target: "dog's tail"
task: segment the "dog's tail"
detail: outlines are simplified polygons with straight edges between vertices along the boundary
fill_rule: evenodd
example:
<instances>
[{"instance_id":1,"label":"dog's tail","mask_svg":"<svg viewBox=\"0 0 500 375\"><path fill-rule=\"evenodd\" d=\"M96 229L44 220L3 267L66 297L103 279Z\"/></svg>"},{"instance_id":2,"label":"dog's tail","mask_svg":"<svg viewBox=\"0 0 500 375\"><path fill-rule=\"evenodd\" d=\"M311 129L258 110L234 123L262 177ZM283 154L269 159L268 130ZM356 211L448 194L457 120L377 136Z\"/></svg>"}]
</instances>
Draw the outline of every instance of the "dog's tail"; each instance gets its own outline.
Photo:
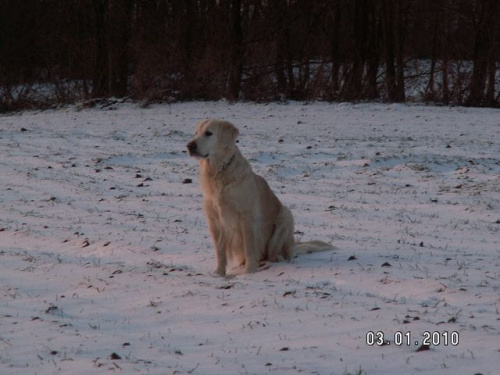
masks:
<instances>
[{"instance_id":1,"label":"dog's tail","mask_svg":"<svg viewBox=\"0 0 500 375\"><path fill-rule=\"evenodd\" d=\"M314 240L315 241L303 242L296 242L295 245L296 252L297 254L321 252L323 251L334 250L335 248L333 245L326 243L322 241Z\"/></svg>"}]
</instances>

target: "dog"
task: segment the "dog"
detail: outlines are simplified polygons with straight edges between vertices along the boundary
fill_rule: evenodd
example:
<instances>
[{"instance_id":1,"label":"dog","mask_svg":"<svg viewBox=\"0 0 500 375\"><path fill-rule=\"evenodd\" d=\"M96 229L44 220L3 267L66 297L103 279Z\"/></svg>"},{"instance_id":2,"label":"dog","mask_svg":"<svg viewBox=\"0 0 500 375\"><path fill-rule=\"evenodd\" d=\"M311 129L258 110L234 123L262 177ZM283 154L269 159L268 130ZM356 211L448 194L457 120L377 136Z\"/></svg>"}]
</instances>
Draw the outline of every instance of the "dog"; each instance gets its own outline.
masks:
<instances>
[{"instance_id":1,"label":"dog","mask_svg":"<svg viewBox=\"0 0 500 375\"><path fill-rule=\"evenodd\" d=\"M215 275L226 276L228 261L243 269L244 274L256 272L261 261L277 262L285 260L289 261L299 253L307 253L335 249L331 245L321 241L314 241L303 243L296 243L294 239L294 221L290 210L284 206L273 192L264 178L254 173L248 161L241 153L236 144L240 132L232 123L220 120L206 119L197 124L195 138L187 144L189 155L199 160L200 168L200 181L203 194L203 205L210 233L215 247L217 263Z\"/></svg>"}]
</instances>

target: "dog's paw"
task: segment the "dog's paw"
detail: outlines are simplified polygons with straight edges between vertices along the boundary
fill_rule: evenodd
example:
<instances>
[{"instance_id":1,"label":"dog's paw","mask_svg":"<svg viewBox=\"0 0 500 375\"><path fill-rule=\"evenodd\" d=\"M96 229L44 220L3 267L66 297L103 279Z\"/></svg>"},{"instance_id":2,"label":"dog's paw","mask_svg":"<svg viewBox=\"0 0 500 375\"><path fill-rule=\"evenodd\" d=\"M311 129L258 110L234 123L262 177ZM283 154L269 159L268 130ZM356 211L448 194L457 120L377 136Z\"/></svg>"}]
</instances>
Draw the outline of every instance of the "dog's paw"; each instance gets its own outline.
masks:
<instances>
[{"instance_id":1,"label":"dog's paw","mask_svg":"<svg viewBox=\"0 0 500 375\"><path fill-rule=\"evenodd\" d=\"M244 274L255 273L257 271L258 267L257 265L250 265L246 264L244 268Z\"/></svg>"},{"instance_id":2,"label":"dog's paw","mask_svg":"<svg viewBox=\"0 0 500 375\"><path fill-rule=\"evenodd\" d=\"M261 271L270 269L272 266L273 265L263 262L259 263L259 265L258 270Z\"/></svg>"},{"instance_id":3,"label":"dog's paw","mask_svg":"<svg viewBox=\"0 0 500 375\"><path fill-rule=\"evenodd\" d=\"M217 269L212 272L212 276L217 277L225 277L226 275L226 274L225 270L219 269Z\"/></svg>"}]
</instances>

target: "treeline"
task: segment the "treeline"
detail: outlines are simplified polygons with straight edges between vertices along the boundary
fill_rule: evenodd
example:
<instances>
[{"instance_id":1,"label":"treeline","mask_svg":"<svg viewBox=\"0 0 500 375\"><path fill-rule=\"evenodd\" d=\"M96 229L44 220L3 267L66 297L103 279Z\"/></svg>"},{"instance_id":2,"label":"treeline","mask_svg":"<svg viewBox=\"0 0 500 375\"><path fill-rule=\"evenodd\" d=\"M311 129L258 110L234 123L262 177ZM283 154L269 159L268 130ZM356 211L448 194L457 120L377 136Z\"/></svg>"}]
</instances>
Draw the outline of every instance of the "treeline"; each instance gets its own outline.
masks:
<instances>
[{"instance_id":1,"label":"treeline","mask_svg":"<svg viewBox=\"0 0 500 375\"><path fill-rule=\"evenodd\" d=\"M261 101L318 99L332 101L376 100L402 102L409 99L472 106L500 106L500 79L497 65L500 58L500 0L0 0L0 110L4 111L113 97L126 97L145 102L208 99L219 99Z\"/></svg>"}]
</instances>

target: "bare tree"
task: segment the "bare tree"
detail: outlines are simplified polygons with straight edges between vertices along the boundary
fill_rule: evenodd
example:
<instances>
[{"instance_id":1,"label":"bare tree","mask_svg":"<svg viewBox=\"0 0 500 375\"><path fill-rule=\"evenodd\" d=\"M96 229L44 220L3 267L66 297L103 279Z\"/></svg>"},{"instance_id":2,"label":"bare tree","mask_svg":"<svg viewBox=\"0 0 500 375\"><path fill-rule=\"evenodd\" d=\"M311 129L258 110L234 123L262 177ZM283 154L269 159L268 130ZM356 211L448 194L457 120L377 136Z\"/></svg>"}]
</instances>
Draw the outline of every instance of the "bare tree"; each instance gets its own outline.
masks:
<instances>
[{"instance_id":1,"label":"bare tree","mask_svg":"<svg viewBox=\"0 0 500 375\"><path fill-rule=\"evenodd\" d=\"M243 70L243 55L244 51L243 44L242 15L241 17L242 4L241 0L231 0L231 31L232 35L231 46L231 63L230 72L229 93L229 97L233 100L237 100L239 97L241 86L241 82Z\"/></svg>"},{"instance_id":2,"label":"bare tree","mask_svg":"<svg viewBox=\"0 0 500 375\"><path fill-rule=\"evenodd\" d=\"M470 91L467 104L472 105L482 105L486 104L486 94L485 89L488 76L488 65L495 65L494 42L495 28L498 18L498 0L483 0L477 2L477 11L478 15L475 39L474 56L474 64L472 76L470 84ZM494 74L490 74L490 84L488 96L489 101L494 101Z\"/></svg>"}]
</instances>

